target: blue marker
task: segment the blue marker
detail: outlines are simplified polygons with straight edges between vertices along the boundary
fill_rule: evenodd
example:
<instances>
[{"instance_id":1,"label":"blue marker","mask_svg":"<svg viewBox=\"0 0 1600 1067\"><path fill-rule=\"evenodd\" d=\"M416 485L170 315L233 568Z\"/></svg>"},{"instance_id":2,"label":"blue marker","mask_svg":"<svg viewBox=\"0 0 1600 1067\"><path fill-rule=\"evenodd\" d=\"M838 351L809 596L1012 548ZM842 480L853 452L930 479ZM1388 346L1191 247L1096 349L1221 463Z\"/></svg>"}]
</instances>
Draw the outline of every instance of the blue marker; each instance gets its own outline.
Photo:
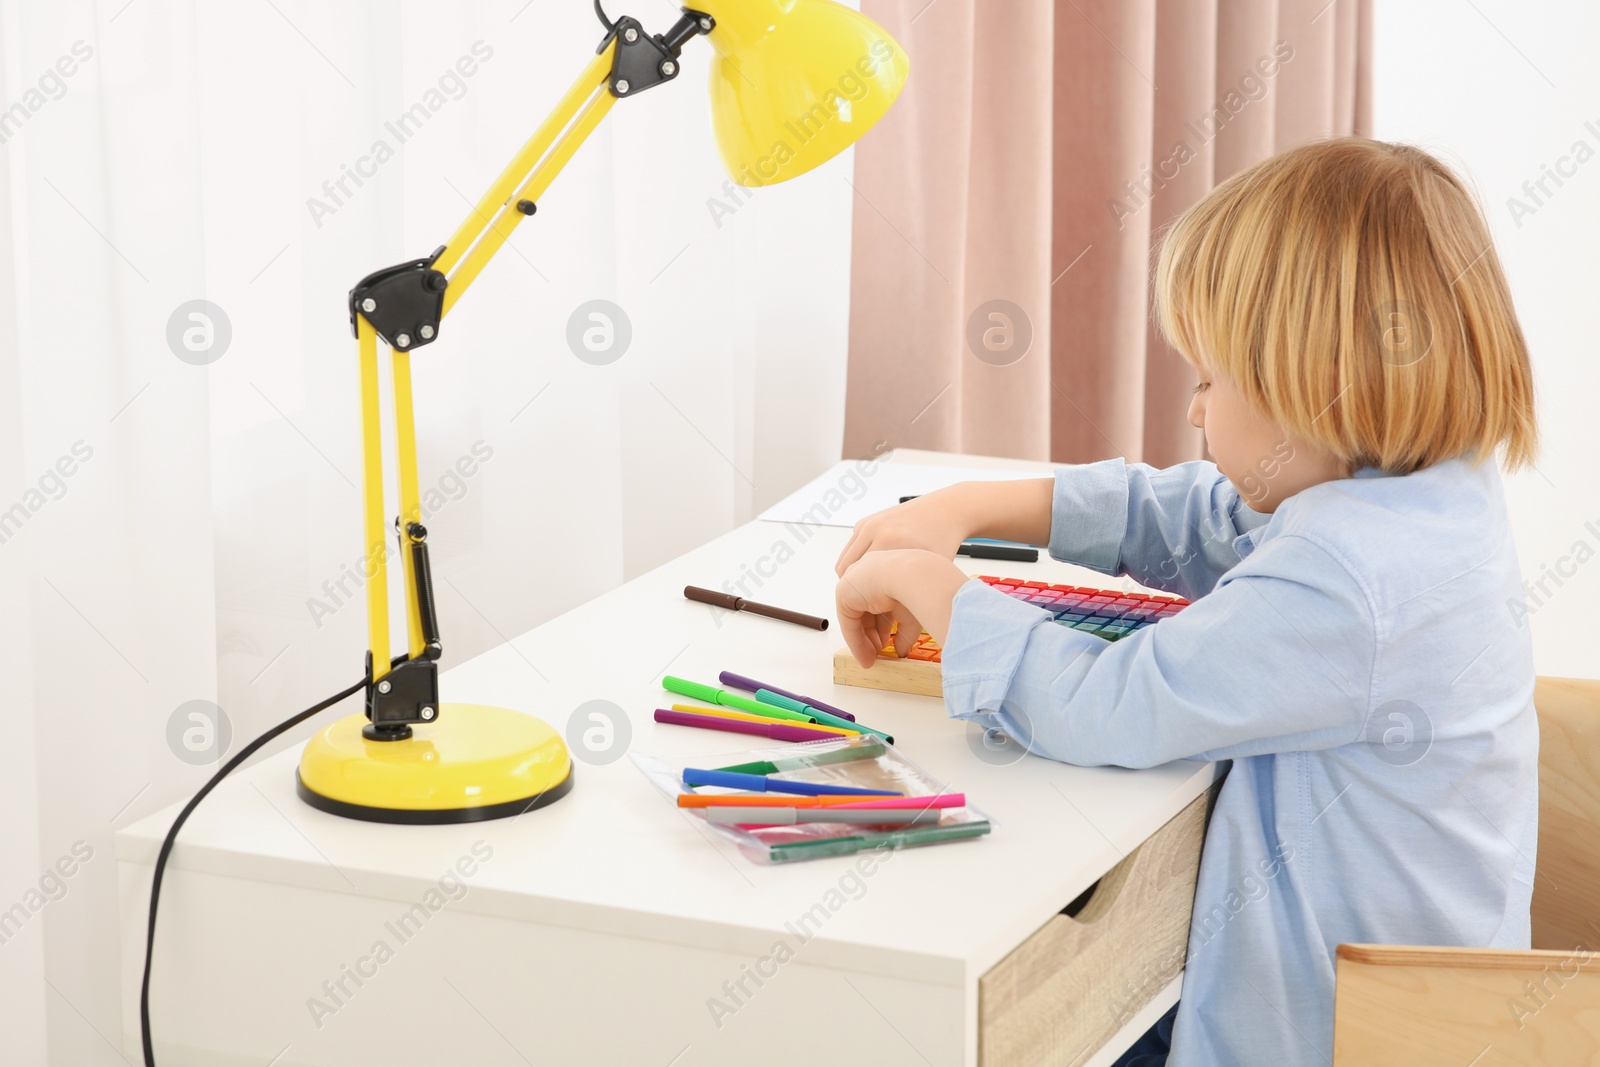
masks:
<instances>
[{"instance_id":1,"label":"blue marker","mask_svg":"<svg viewBox=\"0 0 1600 1067\"><path fill-rule=\"evenodd\" d=\"M686 786L716 786L762 792L777 792L809 796L838 795L903 796L900 791L867 789L849 786L839 786L802 782L746 773L692 768L686 768L681 777Z\"/></svg>"}]
</instances>

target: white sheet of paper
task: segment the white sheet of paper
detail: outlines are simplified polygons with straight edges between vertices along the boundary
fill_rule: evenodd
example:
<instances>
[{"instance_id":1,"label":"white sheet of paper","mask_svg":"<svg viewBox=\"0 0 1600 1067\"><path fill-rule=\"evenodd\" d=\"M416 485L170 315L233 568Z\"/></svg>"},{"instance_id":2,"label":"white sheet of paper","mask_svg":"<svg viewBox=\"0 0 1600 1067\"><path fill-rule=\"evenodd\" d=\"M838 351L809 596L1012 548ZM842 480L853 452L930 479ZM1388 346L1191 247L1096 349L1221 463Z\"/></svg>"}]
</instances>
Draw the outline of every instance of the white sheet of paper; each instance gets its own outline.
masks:
<instances>
[{"instance_id":1,"label":"white sheet of paper","mask_svg":"<svg viewBox=\"0 0 1600 1067\"><path fill-rule=\"evenodd\" d=\"M962 481L1031 479L1049 476L1046 472L993 468L929 465L863 460L845 460L760 514L761 520L850 527L863 517L897 504L901 496L919 495Z\"/></svg>"}]
</instances>

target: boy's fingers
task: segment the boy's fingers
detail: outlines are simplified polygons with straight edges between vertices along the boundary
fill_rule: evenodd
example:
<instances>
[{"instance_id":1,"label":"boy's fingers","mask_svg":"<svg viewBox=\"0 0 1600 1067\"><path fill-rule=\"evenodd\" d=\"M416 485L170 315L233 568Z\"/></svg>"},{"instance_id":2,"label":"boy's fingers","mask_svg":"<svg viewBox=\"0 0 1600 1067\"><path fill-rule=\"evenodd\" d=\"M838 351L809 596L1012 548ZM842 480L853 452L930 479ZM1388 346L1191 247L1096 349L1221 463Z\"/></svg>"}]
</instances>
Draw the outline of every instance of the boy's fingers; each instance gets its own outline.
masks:
<instances>
[{"instance_id":1,"label":"boy's fingers","mask_svg":"<svg viewBox=\"0 0 1600 1067\"><path fill-rule=\"evenodd\" d=\"M854 547L861 536L861 532L858 526L852 532L851 536L842 550L835 566L836 575L842 577L845 571L858 554L853 552Z\"/></svg>"},{"instance_id":2,"label":"boy's fingers","mask_svg":"<svg viewBox=\"0 0 1600 1067\"><path fill-rule=\"evenodd\" d=\"M838 621L847 646L858 663L863 667L869 667L876 658L876 649L882 646L871 643L877 638L877 616L869 610L861 591L850 580L842 579L836 588L836 605Z\"/></svg>"},{"instance_id":3,"label":"boy's fingers","mask_svg":"<svg viewBox=\"0 0 1600 1067\"><path fill-rule=\"evenodd\" d=\"M878 629L880 640L876 648L880 650L887 645L891 645L895 639L893 632L893 617L889 614L880 614Z\"/></svg>"},{"instance_id":4,"label":"boy's fingers","mask_svg":"<svg viewBox=\"0 0 1600 1067\"><path fill-rule=\"evenodd\" d=\"M902 614L897 618L898 630L894 638L896 655L902 659L907 655L920 635L921 627L914 619Z\"/></svg>"},{"instance_id":5,"label":"boy's fingers","mask_svg":"<svg viewBox=\"0 0 1600 1067\"><path fill-rule=\"evenodd\" d=\"M871 667L876 658L876 648L882 645L874 645L875 631L867 625L870 616L861 616L847 621L842 619L841 624L847 644L858 664L865 669Z\"/></svg>"},{"instance_id":6,"label":"boy's fingers","mask_svg":"<svg viewBox=\"0 0 1600 1067\"><path fill-rule=\"evenodd\" d=\"M859 527L842 553L836 568L837 573L842 577L845 571L869 551L873 543L873 536Z\"/></svg>"},{"instance_id":7,"label":"boy's fingers","mask_svg":"<svg viewBox=\"0 0 1600 1067\"><path fill-rule=\"evenodd\" d=\"M882 628L881 623L876 616L871 616L872 623L865 628L865 634L866 642L870 644L870 652L872 660L876 659L878 652L887 640Z\"/></svg>"}]
</instances>

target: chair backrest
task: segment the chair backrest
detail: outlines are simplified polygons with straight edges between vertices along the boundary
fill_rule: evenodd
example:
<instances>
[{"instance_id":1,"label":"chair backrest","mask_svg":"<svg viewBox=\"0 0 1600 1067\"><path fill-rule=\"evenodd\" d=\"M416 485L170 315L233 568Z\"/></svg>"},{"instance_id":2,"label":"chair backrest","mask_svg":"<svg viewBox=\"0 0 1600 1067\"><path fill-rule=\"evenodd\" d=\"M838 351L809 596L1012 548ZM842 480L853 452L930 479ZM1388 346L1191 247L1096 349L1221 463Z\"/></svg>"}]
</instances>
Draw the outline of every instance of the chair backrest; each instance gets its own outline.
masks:
<instances>
[{"instance_id":1,"label":"chair backrest","mask_svg":"<svg viewBox=\"0 0 1600 1067\"><path fill-rule=\"evenodd\" d=\"M1600 681L1542 677L1537 680L1534 699L1540 725L1540 821L1532 911L1532 947L1566 952L1581 946L1600 953Z\"/></svg>"}]
</instances>

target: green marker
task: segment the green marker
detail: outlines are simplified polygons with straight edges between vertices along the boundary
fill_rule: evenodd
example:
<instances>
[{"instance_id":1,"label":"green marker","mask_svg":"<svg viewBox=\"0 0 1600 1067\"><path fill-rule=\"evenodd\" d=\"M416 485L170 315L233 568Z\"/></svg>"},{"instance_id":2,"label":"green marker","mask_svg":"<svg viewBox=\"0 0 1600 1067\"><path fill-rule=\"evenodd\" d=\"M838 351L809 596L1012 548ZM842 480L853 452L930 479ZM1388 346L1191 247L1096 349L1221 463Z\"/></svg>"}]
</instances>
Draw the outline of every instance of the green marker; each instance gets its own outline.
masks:
<instances>
[{"instance_id":1,"label":"green marker","mask_svg":"<svg viewBox=\"0 0 1600 1067\"><path fill-rule=\"evenodd\" d=\"M777 774L784 771L799 770L830 764L866 759L875 759L887 752L883 744L871 743L798 757L782 758L770 761L758 761L716 769L721 771L768 775Z\"/></svg>"},{"instance_id":2,"label":"green marker","mask_svg":"<svg viewBox=\"0 0 1600 1067\"><path fill-rule=\"evenodd\" d=\"M771 845L770 854L773 863L845 854L886 845L897 848L937 843L945 841L980 836L990 832L991 825L986 819L971 822L887 832L870 836L855 835L813 838Z\"/></svg>"},{"instance_id":3,"label":"green marker","mask_svg":"<svg viewBox=\"0 0 1600 1067\"><path fill-rule=\"evenodd\" d=\"M662 685L667 690L700 700L774 719L804 723L816 723L816 719L807 714L765 703L717 688L671 676L663 676ZM849 724L850 729L859 729L853 724Z\"/></svg>"},{"instance_id":4,"label":"green marker","mask_svg":"<svg viewBox=\"0 0 1600 1067\"><path fill-rule=\"evenodd\" d=\"M813 717L817 721L826 725L859 731L881 737L889 744L893 744L893 738L884 732L821 710L807 704L765 689L758 689L756 695L762 703Z\"/></svg>"}]
</instances>

